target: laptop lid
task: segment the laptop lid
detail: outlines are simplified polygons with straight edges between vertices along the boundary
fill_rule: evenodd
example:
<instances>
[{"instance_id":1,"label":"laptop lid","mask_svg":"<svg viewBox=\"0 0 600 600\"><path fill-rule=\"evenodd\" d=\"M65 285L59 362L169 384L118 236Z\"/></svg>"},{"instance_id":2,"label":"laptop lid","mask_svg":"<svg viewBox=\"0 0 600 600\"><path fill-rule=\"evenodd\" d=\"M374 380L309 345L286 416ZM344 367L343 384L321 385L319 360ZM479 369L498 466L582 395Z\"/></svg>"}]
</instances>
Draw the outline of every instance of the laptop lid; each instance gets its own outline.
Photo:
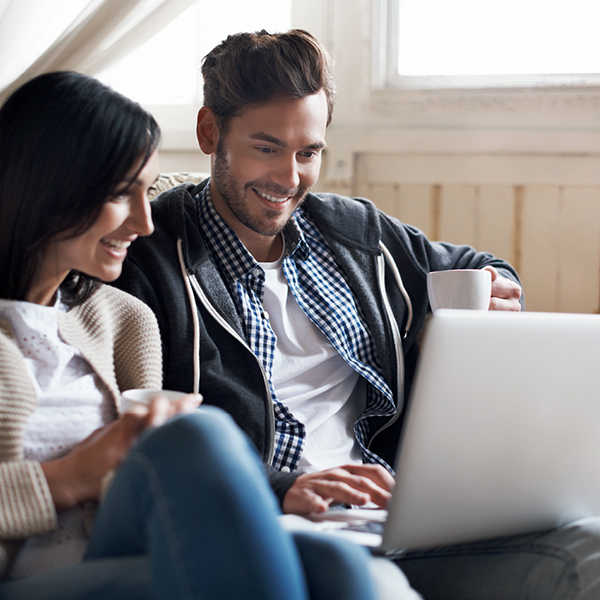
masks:
<instances>
[{"instance_id":1,"label":"laptop lid","mask_svg":"<svg viewBox=\"0 0 600 600\"><path fill-rule=\"evenodd\" d=\"M600 514L600 316L551 313L515 313L444 310L435 314L428 327L414 383L396 463L397 479L383 536L382 548L412 548L463 542L551 528L578 518Z\"/></svg>"}]
</instances>

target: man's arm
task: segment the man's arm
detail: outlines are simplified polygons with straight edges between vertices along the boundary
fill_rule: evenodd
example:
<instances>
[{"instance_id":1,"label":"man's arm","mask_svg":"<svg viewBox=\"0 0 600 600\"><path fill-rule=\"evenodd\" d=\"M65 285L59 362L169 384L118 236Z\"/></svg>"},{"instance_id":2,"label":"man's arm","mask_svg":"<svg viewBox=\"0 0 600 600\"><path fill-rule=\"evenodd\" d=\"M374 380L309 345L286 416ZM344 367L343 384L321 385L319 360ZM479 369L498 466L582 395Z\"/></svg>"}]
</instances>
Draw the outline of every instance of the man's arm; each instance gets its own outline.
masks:
<instances>
[{"instance_id":1,"label":"man's arm","mask_svg":"<svg viewBox=\"0 0 600 600\"><path fill-rule=\"evenodd\" d=\"M454 269L486 269L492 273L492 288L489 309L518 311L523 310L524 304L520 282L515 269L507 262L486 252L479 252L467 245L456 245L444 242L432 242L417 228L402 223L394 218L383 214L382 223L391 228L386 230L385 242L393 257L405 255L412 263L427 272ZM399 264L399 268L407 264Z\"/></svg>"}]
</instances>

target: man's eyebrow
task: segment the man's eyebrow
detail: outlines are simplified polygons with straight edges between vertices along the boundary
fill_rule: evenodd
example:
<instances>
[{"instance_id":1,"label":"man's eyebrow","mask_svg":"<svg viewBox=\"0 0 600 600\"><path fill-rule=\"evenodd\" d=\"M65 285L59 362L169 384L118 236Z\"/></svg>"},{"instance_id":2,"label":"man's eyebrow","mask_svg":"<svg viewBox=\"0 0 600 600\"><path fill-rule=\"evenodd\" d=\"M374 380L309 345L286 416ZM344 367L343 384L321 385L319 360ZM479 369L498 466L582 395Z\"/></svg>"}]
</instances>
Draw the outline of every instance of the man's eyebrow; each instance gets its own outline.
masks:
<instances>
[{"instance_id":1,"label":"man's eyebrow","mask_svg":"<svg viewBox=\"0 0 600 600\"><path fill-rule=\"evenodd\" d=\"M257 132L259 133L249 134L250 139L253 139L267 142L272 143L282 148L287 148L288 144L284 141L269 134L262 132ZM305 150L306 149L312 149L316 150L325 148L326 145L325 142L317 142L306 146Z\"/></svg>"}]
</instances>

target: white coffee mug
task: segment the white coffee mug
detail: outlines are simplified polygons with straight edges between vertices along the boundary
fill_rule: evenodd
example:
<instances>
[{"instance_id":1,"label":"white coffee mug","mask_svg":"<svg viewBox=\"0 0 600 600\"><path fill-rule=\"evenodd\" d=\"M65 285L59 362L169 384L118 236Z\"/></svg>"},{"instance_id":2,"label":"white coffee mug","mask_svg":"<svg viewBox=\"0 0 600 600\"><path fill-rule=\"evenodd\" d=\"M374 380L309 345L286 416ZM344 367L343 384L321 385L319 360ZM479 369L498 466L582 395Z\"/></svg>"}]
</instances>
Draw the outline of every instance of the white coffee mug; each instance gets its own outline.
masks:
<instances>
[{"instance_id":1,"label":"white coffee mug","mask_svg":"<svg viewBox=\"0 0 600 600\"><path fill-rule=\"evenodd\" d=\"M438 271L428 273L427 280L427 287L430 304L434 313L438 310L443 308L456 309L488 310L491 296L491 274L490 270L466 269Z\"/></svg>"},{"instance_id":2,"label":"white coffee mug","mask_svg":"<svg viewBox=\"0 0 600 600\"><path fill-rule=\"evenodd\" d=\"M121 393L121 411L124 412L136 406L148 406L153 398L159 394L166 396L170 402L171 401L175 400L186 394L183 392L170 390L154 389L130 389Z\"/></svg>"}]
</instances>

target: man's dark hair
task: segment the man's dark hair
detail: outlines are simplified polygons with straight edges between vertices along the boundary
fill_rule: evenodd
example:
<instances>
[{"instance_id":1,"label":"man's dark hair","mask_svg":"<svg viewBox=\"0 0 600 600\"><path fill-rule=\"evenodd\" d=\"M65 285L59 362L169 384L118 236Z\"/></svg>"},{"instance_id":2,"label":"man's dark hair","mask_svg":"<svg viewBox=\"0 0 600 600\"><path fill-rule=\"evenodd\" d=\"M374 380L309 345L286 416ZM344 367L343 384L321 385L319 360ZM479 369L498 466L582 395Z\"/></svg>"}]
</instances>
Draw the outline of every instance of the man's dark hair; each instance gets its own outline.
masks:
<instances>
[{"instance_id":1,"label":"man's dark hair","mask_svg":"<svg viewBox=\"0 0 600 600\"><path fill-rule=\"evenodd\" d=\"M74 237L84 232L95 222L104 204L115 192L129 170L140 160L139 173L157 146L161 132L154 118L138 104L90 77L72 72L54 72L41 75L29 81L13 93L0 109L0 298L24 300L31 287L49 244L59 236ZM62 300L73 307L89 297L97 285L95 280L81 273L71 272L61 286Z\"/></svg>"},{"instance_id":2,"label":"man's dark hair","mask_svg":"<svg viewBox=\"0 0 600 600\"><path fill-rule=\"evenodd\" d=\"M230 119L241 114L246 107L263 105L277 95L285 95L295 98L303 98L323 90L326 96L328 111L327 125L331 122L335 90L331 58L320 42L308 32L297 28L284 33L271 34L264 30L258 32L230 35L204 58L202 66L204 81L204 102L215 114L217 125L221 133L225 133Z\"/></svg>"}]
</instances>

